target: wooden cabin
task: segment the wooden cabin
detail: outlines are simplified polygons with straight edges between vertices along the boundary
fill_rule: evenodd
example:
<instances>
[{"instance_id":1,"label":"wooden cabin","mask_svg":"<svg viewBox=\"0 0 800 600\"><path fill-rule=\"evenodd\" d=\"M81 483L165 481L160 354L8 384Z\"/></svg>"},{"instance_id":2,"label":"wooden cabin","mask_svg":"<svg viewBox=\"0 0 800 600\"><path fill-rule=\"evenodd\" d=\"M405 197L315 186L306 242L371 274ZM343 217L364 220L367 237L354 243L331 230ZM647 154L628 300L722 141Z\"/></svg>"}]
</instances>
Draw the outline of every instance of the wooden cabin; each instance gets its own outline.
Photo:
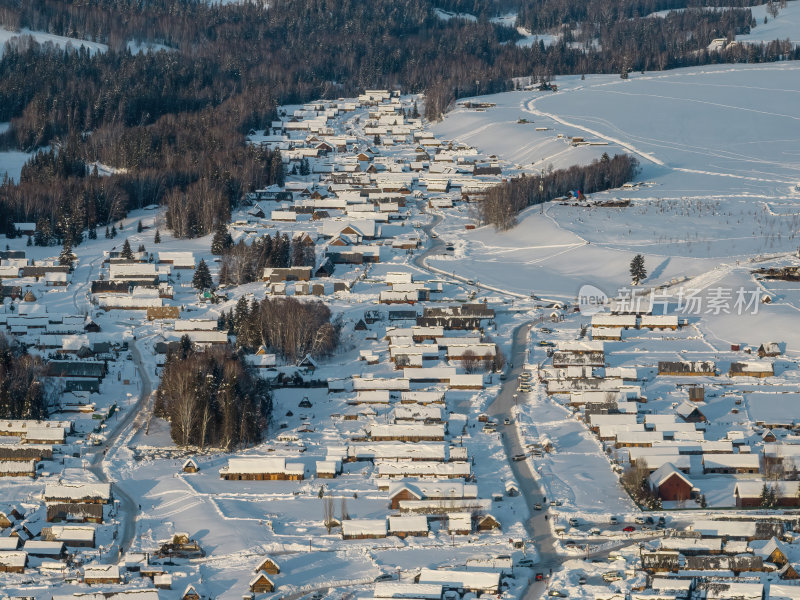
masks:
<instances>
[{"instance_id":1,"label":"wooden cabin","mask_svg":"<svg viewBox=\"0 0 800 600\"><path fill-rule=\"evenodd\" d=\"M274 583L265 573L259 573L250 581L249 586L251 592L257 594L274 592L275 587Z\"/></svg>"},{"instance_id":2,"label":"wooden cabin","mask_svg":"<svg viewBox=\"0 0 800 600\"><path fill-rule=\"evenodd\" d=\"M280 568L278 564L271 558L267 557L262 561L256 569L256 572L262 572L271 575L275 575L280 573Z\"/></svg>"}]
</instances>

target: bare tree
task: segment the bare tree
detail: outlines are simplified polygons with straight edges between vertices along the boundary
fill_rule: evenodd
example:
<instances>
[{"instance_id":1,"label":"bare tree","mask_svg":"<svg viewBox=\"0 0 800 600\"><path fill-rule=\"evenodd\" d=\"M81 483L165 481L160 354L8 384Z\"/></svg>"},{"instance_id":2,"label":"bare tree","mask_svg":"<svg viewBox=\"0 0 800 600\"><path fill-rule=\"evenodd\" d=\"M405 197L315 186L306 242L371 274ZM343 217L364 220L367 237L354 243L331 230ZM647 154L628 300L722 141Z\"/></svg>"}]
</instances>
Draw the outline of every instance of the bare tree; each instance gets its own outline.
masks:
<instances>
[{"instance_id":1,"label":"bare tree","mask_svg":"<svg viewBox=\"0 0 800 600\"><path fill-rule=\"evenodd\" d=\"M479 370L481 361L477 355L471 350L466 350L461 358L461 362L464 369L467 373L474 373Z\"/></svg>"},{"instance_id":2,"label":"bare tree","mask_svg":"<svg viewBox=\"0 0 800 600\"><path fill-rule=\"evenodd\" d=\"M323 523L326 528L328 533L330 533L335 524L334 515L334 501L332 496L329 494L323 498Z\"/></svg>"}]
</instances>

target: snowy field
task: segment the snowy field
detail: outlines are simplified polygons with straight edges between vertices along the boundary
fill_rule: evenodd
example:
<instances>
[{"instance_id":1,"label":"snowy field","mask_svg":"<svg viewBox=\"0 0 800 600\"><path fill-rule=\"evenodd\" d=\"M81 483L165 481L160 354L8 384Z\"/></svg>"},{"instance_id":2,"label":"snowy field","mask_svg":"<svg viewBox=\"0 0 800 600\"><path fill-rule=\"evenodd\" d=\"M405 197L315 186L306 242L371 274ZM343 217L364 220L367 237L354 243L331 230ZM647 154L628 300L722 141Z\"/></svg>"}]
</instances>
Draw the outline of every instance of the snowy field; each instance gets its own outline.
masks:
<instances>
[{"instance_id":1,"label":"snowy field","mask_svg":"<svg viewBox=\"0 0 800 600\"><path fill-rule=\"evenodd\" d=\"M22 168L32 155L21 151L0 151L0 180L6 175L11 179L15 181L19 181Z\"/></svg>"},{"instance_id":2,"label":"snowy field","mask_svg":"<svg viewBox=\"0 0 800 600\"><path fill-rule=\"evenodd\" d=\"M740 42L768 42L777 39L783 40L788 39L795 44L800 44L800 2L794 0L787 3L785 8L781 9L777 17L773 18L766 13L767 4L750 8L757 25L750 34L737 36L736 40ZM766 16L767 24L763 23Z\"/></svg>"},{"instance_id":3,"label":"snowy field","mask_svg":"<svg viewBox=\"0 0 800 600\"><path fill-rule=\"evenodd\" d=\"M571 77L558 80L559 92L513 92L479 98L497 105L482 112L458 108L433 129L441 136L462 140L511 162L535 160L535 166L551 164L556 168L589 161L603 152L630 152L639 158L642 168L637 189L615 190L594 195L594 200L624 199L632 202L628 208L588 208L551 202L543 210L535 206L521 214L518 227L500 234L489 227L463 232L470 216L466 213L462 222L452 218L436 230L443 236L461 240L454 260L432 258L430 264L513 291L571 297L584 282L613 288L628 284L627 266L633 253L644 253L654 283L698 275L719 265L759 254L772 255L796 249L800 200L800 157L795 146L800 133L800 119L795 108L800 97L800 67L792 62L759 66L705 67L642 75L632 74L628 82L614 76ZM606 146L571 146L566 140L576 136L610 143ZM527 115L535 124L516 123ZM534 131L533 126L547 127L546 131ZM533 159L535 148L543 156Z\"/></svg>"}]
</instances>

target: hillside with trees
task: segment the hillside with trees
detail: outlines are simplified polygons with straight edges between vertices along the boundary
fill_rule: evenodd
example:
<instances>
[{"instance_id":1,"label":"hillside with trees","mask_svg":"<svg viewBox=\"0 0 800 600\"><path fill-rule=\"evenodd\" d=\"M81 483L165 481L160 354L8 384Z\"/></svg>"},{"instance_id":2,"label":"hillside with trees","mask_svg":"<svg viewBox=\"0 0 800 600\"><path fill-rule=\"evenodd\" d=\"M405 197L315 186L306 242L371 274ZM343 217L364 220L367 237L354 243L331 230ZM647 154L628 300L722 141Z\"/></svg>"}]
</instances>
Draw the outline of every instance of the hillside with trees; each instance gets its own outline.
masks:
<instances>
[{"instance_id":1,"label":"hillside with trees","mask_svg":"<svg viewBox=\"0 0 800 600\"><path fill-rule=\"evenodd\" d=\"M780 41L760 45L744 44L713 52L706 49L711 39L746 33L755 25L750 9L689 10L651 19L651 11L715 5L722 0L561 0L554 2L511 0L397 0L393 2L282 0L266 3L210 3L199 0L47 0L38 2L0 1L0 24L11 29L26 28L108 44L106 53L41 46L28 36L16 37L0 58L0 122L10 121L10 129L0 136L0 147L39 152L26 164L19 182L0 182L0 231L13 235L13 221L38 222L41 242L61 245L66 237L73 248L131 210L152 204L167 205L167 225L177 237L203 236L229 220L231 208L247 191L283 181L284 169L280 156L245 144L248 132L265 128L277 115L275 106L322 97L352 96L369 87L398 87L407 92L425 92L425 116L437 119L457 97L510 90L517 76L547 81L560 74L621 73L723 62L757 62L800 58L800 48ZM488 20L507 11L518 11L520 24L535 32L559 34L557 43L517 47L518 32ZM132 54L127 43L155 42L171 50ZM478 19L439 19L433 8L471 13ZM110 177L97 175L97 162L116 169Z\"/></svg>"}]
</instances>

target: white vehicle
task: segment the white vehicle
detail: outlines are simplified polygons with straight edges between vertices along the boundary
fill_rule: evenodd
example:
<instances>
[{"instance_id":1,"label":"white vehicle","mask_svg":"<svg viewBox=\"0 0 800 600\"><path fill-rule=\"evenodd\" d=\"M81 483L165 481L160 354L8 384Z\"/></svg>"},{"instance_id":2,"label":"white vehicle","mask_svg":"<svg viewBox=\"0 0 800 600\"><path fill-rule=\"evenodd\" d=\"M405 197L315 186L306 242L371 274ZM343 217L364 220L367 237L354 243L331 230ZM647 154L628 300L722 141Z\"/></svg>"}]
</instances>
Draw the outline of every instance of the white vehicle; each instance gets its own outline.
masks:
<instances>
[{"instance_id":1,"label":"white vehicle","mask_svg":"<svg viewBox=\"0 0 800 600\"><path fill-rule=\"evenodd\" d=\"M570 526L575 527L577 527L579 524L580 523L578 518L574 517L571 517L568 522Z\"/></svg>"}]
</instances>

